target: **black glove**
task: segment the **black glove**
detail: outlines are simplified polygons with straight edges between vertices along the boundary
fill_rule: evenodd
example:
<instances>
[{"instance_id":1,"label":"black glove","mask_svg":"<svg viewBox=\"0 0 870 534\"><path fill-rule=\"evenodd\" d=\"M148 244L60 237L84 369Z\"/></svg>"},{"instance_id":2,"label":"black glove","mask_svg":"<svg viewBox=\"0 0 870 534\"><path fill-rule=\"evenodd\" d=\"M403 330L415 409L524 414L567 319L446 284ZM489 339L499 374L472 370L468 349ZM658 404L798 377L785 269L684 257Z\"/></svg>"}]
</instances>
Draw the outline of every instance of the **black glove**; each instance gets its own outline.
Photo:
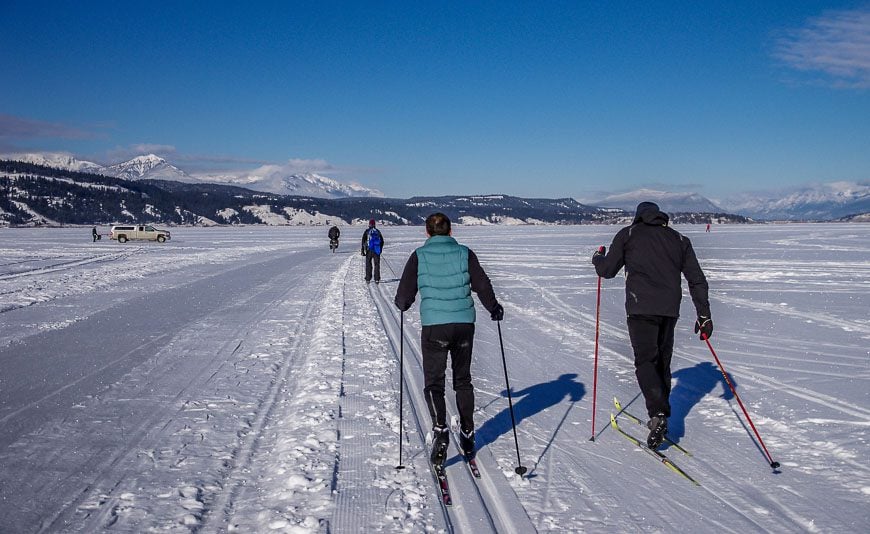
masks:
<instances>
[{"instance_id":1,"label":"black glove","mask_svg":"<svg viewBox=\"0 0 870 534\"><path fill-rule=\"evenodd\" d=\"M366 252L364 248L362 249L361 250L361 256L365 256L366 254Z\"/></svg>"},{"instance_id":2,"label":"black glove","mask_svg":"<svg viewBox=\"0 0 870 534\"><path fill-rule=\"evenodd\" d=\"M504 309L502 305L496 304L495 308L491 312L491 319L494 321L500 321L504 319Z\"/></svg>"},{"instance_id":3,"label":"black glove","mask_svg":"<svg viewBox=\"0 0 870 534\"><path fill-rule=\"evenodd\" d=\"M604 246L600 246L595 252L593 255L593 260L598 257L600 256L604 256L606 253L606 247Z\"/></svg>"},{"instance_id":4,"label":"black glove","mask_svg":"<svg viewBox=\"0 0 870 534\"><path fill-rule=\"evenodd\" d=\"M696 334L700 333L700 339L703 340L708 339L711 337L713 330L713 324L711 318L706 316L699 316L696 321L694 327L694 331Z\"/></svg>"}]
</instances>

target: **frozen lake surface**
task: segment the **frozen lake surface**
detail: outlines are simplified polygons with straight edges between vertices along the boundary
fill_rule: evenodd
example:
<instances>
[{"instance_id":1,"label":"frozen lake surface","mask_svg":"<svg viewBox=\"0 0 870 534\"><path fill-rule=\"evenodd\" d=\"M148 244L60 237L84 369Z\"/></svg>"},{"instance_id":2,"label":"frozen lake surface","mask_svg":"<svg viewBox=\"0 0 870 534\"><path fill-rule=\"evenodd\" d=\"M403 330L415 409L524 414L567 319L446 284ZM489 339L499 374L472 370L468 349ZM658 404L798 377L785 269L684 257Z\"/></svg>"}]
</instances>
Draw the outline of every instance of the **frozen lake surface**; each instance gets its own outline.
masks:
<instances>
[{"instance_id":1,"label":"frozen lake surface","mask_svg":"<svg viewBox=\"0 0 870 534\"><path fill-rule=\"evenodd\" d=\"M452 443L447 470L455 505L443 509L428 464L424 434L431 424L422 397L417 305L404 315L405 391L402 470L398 472L400 324L392 301L405 259L425 238L422 227L386 228L382 285L364 285L359 243L363 228L345 228L339 253L330 254L325 228L175 228L168 244L91 242L89 229L0 229L0 532L188 531L215 532L478 532L583 531L865 532L870 521L870 225L796 224L676 228L691 238L710 283L714 330L712 341L768 449L783 469L773 472L705 344L692 334L694 310L686 297L676 335L670 436L693 455L668 447L662 451L701 484L696 487L621 437L608 423L617 396L631 413L643 416L625 324L623 278L603 282L595 442L592 437L592 382L597 278L589 260L596 246L609 243L617 227L455 227L453 236L477 252L507 313L502 325L525 479L519 478L496 324L479 308L473 368L481 480L472 479ZM621 428L643 438L645 429L620 416Z\"/></svg>"}]
</instances>

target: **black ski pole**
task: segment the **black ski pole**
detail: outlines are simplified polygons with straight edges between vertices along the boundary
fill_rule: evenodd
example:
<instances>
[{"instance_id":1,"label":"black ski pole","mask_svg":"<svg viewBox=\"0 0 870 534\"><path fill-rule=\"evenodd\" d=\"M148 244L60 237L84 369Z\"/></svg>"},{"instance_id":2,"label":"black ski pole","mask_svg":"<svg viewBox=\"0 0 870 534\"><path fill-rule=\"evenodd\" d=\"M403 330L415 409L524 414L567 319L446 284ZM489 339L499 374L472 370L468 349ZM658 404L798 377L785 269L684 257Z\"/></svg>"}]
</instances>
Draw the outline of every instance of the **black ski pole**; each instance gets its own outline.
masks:
<instances>
[{"instance_id":1,"label":"black ski pole","mask_svg":"<svg viewBox=\"0 0 870 534\"><path fill-rule=\"evenodd\" d=\"M402 449L403 427L403 353L404 337L403 333L404 321L403 319L404 311L400 311L400 316L400 389L399 410L400 414L399 437L399 462L395 469L400 470L406 468L402 463Z\"/></svg>"},{"instance_id":2,"label":"black ski pole","mask_svg":"<svg viewBox=\"0 0 870 534\"><path fill-rule=\"evenodd\" d=\"M518 465L515 469L515 472L522 477L527 472L527 468L523 466L521 461L516 430L516 425L513 407L512 400L505 355L504 347L500 325L501 321L497 321L499 339L504 370L506 385L508 399L513 431L518 461Z\"/></svg>"}]
</instances>

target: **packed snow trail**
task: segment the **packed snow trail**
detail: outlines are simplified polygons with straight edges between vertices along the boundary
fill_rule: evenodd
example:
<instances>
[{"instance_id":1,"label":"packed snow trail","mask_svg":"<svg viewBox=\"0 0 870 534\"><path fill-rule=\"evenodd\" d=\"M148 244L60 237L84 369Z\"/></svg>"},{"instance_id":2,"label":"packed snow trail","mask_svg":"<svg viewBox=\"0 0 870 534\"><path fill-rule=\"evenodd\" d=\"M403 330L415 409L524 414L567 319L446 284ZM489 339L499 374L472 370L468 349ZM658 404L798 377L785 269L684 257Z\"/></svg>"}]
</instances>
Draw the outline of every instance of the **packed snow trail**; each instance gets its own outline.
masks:
<instances>
[{"instance_id":1,"label":"packed snow trail","mask_svg":"<svg viewBox=\"0 0 870 534\"><path fill-rule=\"evenodd\" d=\"M287 256L249 264L188 285L129 300L71 326L86 330L84 346L65 347L54 366L22 367L29 373L41 372L46 378L35 382L45 389L57 384L57 390L39 391L37 402L24 395L25 408L10 411L33 418L27 425L41 429L38 433L3 437L16 442L2 454L24 451L41 466L35 471L28 461L5 464L2 488L5 511L15 510L15 526L24 531L36 524L47 530L92 531L112 525L133 530L142 522L196 525L238 452L239 436L247 434L263 404L275 368L283 365L280 348L288 343L280 323L302 329L312 311L295 299L311 293L306 302L315 302L319 284L304 263L318 259L319 253L307 252L296 258L302 268L287 270ZM48 356L59 347L40 339L58 335L55 330L9 347L17 355ZM212 473L203 480L191 481L176 488L164 487L166 477L196 466ZM156 508L139 508L137 494L147 486L159 495ZM61 387L62 377L81 371L83 378ZM118 348L127 357L100 364L97 359L111 359ZM106 335L119 338L113 343L105 343ZM129 342L139 352L122 349ZM247 382L245 390L238 390L240 382ZM178 506L169 506L175 494ZM226 466L215 471L213 464Z\"/></svg>"},{"instance_id":2,"label":"packed snow trail","mask_svg":"<svg viewBox=\"0 0 870 534\"><path fill-rule=\"evenodd\" d=\"M445 467L453 503L447 511L451 529L460 532L532 532L534 528L512 489L487 451L480 451L477 456L477 461L482 477L476 480L458 454L458 442L454 434ZM430 431L432 425L423 395L422 356L419 341L419 330L405 328L405 376L408 404L414 424L410 431L423 436ZM397 362L401 315L392 302L395 291L395 283L382 283L373 290L373 300L382 318L387 332L393 344ZM456 414L452 397L453 393L448 386L446 393L447 397L448 418ZM428 448L421 453L428 456Z\"/></svg>"},{"instance_id":3,"label":"packed snow trail","mask_svg":"<svg viewBox=\"0 0 870 534\"><path fill-rule=\"evenodd\" d=\"M404 470L395 469L398 461L399 427L398 396L399 377L398 366L377 309L373 306L368 288L363 282L364 271L361 257L352 257L352 263L344 283L343 336L345 350L344 377L338 427L341 436L337 458L335 479L336 507L330 526L331 533L348 533L381 529L390 530L420 531L428 529L447 529L447 523L431 487L423 440L419 435L404 435ZM384 525L384 516L391 518L391 524Z\"/></svg>"},{"instance_id":4,"label":"packed snow trail","mask_svg":"<svg viewBox=\"0 0 870 534\"><path fill-rule=\"evenodd\" d=\"M479 306L473 366L481 480L471 479L452 441L447 469L456 505L441 507L423 439L431 424L420 400L419 315L415 306L405 315L404 471L397 471L399 314L392 303L397 269L425 238L421 228L387 228L382 285L365 286L357 250L329 252L324 228L178 228L169 244L125 247L109 241L90 243L89 229L1 229L2 273L28 273L0 279L0 526L0 532L136 532L160 530L202 532L509 531L518 514L517 531L620 532L667 530L742 532L863 532L869 521L870 356L867 312L870 271L867 225L725 226L710 234L685 226L711 282L715 347L771 453L782 463L781 473L773 474L705 345L692 334L690 304L677 328L670 436L694 454L687 458L668 446L662 448L703 485L695 488L601 424L589 442L596 278L588 260L592 250L612 237L615 227L455 227L454 235L478 254L506 311L503 332L522 462L530 470L522 480L514 474L516 459L496 326ZM605 422L615 395L633 415L643 416L625 327L622 279L603 284L597 421Z\"/></svg>"}]
</instances>

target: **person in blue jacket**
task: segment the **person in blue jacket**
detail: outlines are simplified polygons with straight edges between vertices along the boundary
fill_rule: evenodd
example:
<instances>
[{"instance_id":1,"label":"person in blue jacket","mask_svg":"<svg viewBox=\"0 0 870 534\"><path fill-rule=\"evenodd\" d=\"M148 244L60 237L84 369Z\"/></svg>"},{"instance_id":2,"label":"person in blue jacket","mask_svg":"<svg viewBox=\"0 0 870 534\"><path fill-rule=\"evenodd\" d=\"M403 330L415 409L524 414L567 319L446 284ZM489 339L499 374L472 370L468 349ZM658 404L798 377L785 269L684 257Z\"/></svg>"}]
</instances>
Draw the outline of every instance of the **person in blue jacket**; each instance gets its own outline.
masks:
<instances>
[{"instance_id":1,"label":"person in blue jacket","mask_svg":"<svg viewBox=\"0 0 870 534\"><path fill-rule=\"evenodd\" d=\"M504 310L497 300L490 280L481 266L476 255L467 247L458 243L452 236L450 219L444 213L434 213L426 219L427 241L413 252L405 265L394 302L402 312L408 310L420 292L421 342L425 386L424 394L433 423L433 444L431 455L433 464L442 465L446 456L449 440L446 417L445 380L448 353L450 354L457 408L460 416L460 448L467 459L475 456L473 412L474 408L474 397L471 373L471 363L476 315L471 293L475 292L483 305L490 313L492 320L499 321L504 318Z\"/></svg>"},{"instance_id":2,"label":"person in blue jacket","mask_svg":"<svg viewBox=\"0 0 870 534\"><path fill-rule=\"evenodd\" d=\"M373 275L376 284L380 284L381 278L380 263L381 255L385 242L382 233L376 227L376 223L375 219L370 219L368 228L364 231L361 244L361 255L366 258L365 269L365 281L367 284L371 282Z\"/></svg>"}]
</instances>

